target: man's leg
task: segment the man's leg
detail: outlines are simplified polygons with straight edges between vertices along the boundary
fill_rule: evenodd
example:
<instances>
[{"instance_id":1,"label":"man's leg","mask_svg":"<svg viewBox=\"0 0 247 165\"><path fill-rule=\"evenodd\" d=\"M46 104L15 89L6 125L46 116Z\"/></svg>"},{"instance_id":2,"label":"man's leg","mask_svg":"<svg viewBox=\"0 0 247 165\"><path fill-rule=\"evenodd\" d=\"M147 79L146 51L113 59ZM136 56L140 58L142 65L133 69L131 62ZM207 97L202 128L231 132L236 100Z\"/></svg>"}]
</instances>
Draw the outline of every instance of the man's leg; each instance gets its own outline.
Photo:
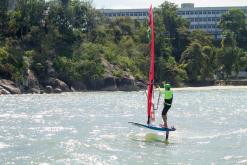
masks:
<instances>
[{"instance_id":1,"label":"man's leg","mask_svg":"<svg viewBox=\"0 0 247 165\"><path fill-rule=\"evenodd\" d=\"M171 106L166 104L164 104L164 107L162 113L162 118L164 123L164 127L167 128L168 128L167 119L167 113ZM168 141L169 135L169 131L166 131L166 141Z\"/></svg>"},{"instance_id":2,"label":"man's leg","mask_svg":"<svg viewBox=\"0 0 247 165\"><path fill-rule=\"evenodd\" d=\"M167 114L163 115L162 116L164 124L164 127L167 128L168 128L167 121Z\"/></svg>"},{"instance_id":3,"label":"man's leg","mask_svg":"<svg viewBox=\"0 0 247 165\"><path fill-rule=\"evenodd\" d=\"M165 115L162 115L163 121L164 121L164 128L168 128L168 124L167 124L167 113ZM166 131L166 141L168 141L169 138L169 131ZM167 111L166 111L167 112Z\"/></svg>"},{"instance_id":4,"label":"man's leg","mask_svg":"<svg viewBox=\"0 0 247 165\"><path fill-rule=\"evenodd\" d=\"M168 128L167 119L167 113L171 106L164 104L164 107L162 113L162 118L164 123L164 127L167 128Z\"/></svg>"}]
</instances>

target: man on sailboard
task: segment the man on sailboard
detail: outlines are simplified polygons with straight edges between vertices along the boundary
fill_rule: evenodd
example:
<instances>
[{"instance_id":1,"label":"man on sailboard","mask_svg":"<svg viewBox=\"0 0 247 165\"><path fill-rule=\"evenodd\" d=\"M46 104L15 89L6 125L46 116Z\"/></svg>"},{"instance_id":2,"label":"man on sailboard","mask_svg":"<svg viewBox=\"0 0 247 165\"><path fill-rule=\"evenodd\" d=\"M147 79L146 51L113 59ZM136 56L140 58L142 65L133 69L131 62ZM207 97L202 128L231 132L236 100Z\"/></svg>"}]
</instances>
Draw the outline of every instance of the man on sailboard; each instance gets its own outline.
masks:
<instances>
[{"instance_id":1,"label":"man on sailboard","mask_svg":"<svg viewBox=\"0 0 247 165\"><path fill-rule=\"evenodd\" d=\"M164 107L162 113L162 118L164 123L163 127L166 128L168 128L167 119L167 113L170 108L171 108L172 104L173 97L173 93L171 89L171 85L169 84L167 84L163 83L164 88L163 86L163 88L159 88L159 91L162 95L164 99Z\"/></svg>"}]
</instances>

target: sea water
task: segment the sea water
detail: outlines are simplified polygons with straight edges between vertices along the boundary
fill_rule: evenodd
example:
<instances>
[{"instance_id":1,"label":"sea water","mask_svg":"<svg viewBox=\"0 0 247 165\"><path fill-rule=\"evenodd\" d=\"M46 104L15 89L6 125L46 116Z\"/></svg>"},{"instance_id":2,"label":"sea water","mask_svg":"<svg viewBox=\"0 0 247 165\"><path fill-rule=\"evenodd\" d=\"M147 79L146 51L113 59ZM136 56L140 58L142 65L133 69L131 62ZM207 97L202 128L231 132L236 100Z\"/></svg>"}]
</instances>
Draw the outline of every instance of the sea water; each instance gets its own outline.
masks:
<instances>
[{"instance_id":1,"label":"sea water","mask_svg":"<svg viewBox=\"0 0 247 165\"><path fill-rule=\"evenodd\" d=\"M169 126L175 126L177 130L170 133L169 142L164 142L165 138L164 133L134 126L128 123L129 121L142 123L146 123L146 97L145 92L141 91L137 92L93 92L33 95L5 95L0 96L0 165L14 164L21 165L27 164L54 165L66 164L105 165L133 165L140 164L144 165L159 164L163 165L170 164L193 164L197 165L216 164L247 164L247 89L243 87L228 87L224 88L216 87L211 88L191 88L176 90L174 92L173 106L168 113L168 122ZM156 124L162 123L160 114L163 106L161 100L159 108L156 112ZM157 96L154 101L157 102Z\"/></svg>"}]
</instances>

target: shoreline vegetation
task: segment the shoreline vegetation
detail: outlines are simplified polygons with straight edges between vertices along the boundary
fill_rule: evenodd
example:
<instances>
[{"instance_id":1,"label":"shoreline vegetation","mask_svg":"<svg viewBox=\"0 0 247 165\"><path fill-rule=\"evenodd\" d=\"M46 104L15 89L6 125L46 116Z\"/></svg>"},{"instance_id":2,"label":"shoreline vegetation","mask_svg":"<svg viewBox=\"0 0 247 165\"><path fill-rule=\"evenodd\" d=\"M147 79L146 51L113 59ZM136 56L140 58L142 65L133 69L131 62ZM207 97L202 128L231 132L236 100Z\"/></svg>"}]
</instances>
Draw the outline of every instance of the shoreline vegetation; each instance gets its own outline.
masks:
<instances>
[{"instance_id":1,"label":"shoreline vegetation","mask_svg":"<svg viewBox=\"0 0 247 165\"><path fill-rule=\"evenodd\" d=\"M93 8L89 1L69 0L26 0L16 1L15 6L8 0L1 0L0 5L0 94L41 93L55 93L79 91L129 91L145 89L150 65L148 20L135 20L125 17L110 19L104 16L100 12ZM233 9L223 15L217 26L222 29L222 39L216 39L208 33L198 29L189 32L190 22L177 15L177 7L174 3L165 2L158 7L154 9L155 35L155 83L160 84L164 81L171 83L173 87L223 85L247 85L247 80L239 76L239 71L247 71L247 19L241 10Z\"/></svg>"}]
</instances>

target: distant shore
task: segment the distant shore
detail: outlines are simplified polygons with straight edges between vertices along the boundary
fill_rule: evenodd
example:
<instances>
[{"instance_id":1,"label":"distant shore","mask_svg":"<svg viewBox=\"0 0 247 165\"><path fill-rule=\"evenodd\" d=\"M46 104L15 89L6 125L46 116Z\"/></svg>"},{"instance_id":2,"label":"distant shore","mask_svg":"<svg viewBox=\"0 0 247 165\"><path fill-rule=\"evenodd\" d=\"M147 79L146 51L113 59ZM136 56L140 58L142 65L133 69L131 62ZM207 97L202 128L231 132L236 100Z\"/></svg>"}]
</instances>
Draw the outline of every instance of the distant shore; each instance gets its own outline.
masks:
<instances>
[{"instance_id":1,"label":"distant shore","mask_svg":"<svg viewBox=\"0 0 247 165\"><path fill-rule=\"evenodd\" d=\"M131 83L125 83L121 84L123 88L118 88L115 84L104 87L103 85L102 89L90 90L91 89L85 90L76 90L72 87L69 86L64 83L57 80L52 84L56 84L56 86L52 85L46 86L46 89L38 88L27 91L23 90L23 88L19 87L13 82L9 80L0 79L0 95L9 94L39 94L43 94L69 92L76 92L97 91L134 91L145 90L147 86L144 82L136 81L131 81ZM247 79L244 79L240 80L226 80L208 81L193 83L189 84L189 83L178 86L180 87L174 86L173 85L173 90L175 91L190 90L200 90L221 89L228 89L247 88Z\"/></svg>"},{"instance_id":2,"label":"distant shore","mask_svg":"<svg viewBox=\"0 0 247 165\"><path fill-rule=\"evenodd\" d=\"M213 85L215 86L210 86L194 87L187 87L173 88L174 91L180 91L195 90L215 90L213 89L217 90L232 89L239 89L239 88L243 89L247 89L247 86L240 86L224 85L225 86Z\"/></svg>"}]
</instances>

